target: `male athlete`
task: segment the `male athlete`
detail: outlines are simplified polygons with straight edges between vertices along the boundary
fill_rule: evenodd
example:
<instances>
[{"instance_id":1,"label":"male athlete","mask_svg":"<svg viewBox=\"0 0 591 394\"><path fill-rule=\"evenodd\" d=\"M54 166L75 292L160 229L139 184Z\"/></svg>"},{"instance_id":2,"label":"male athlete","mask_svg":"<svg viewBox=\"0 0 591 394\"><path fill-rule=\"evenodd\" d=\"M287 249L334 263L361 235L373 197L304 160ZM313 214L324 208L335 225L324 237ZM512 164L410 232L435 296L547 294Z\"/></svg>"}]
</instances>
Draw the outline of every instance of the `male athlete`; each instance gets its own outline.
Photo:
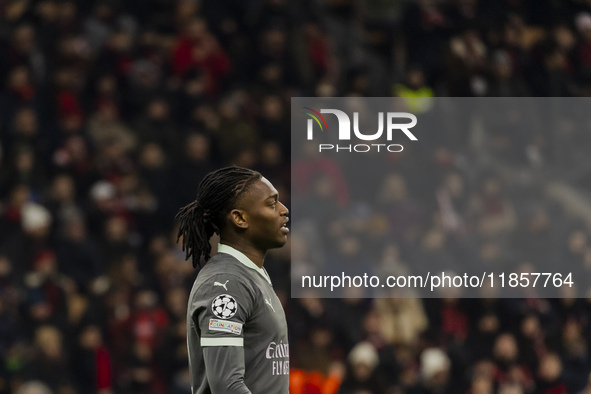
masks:
<instances>
[{"instance_id":1,"label":"male athlete","mask_svg":"<svg viewBox=\"0 0 591 394\"><path fill-rule=\"evenodd\" d=\"M187 335L192 394L212 393L217 394L235 393L244 394L287 394L289 382L289 353L286 321L284 311L263 265L267 250L283 246L287 239L288 210L278 199L278 193L271 183L258 172L238 167L226 167L208 174L199 185L196 200L180 210L177 216L180 222L179 233L187 259L191 256L194 267L206 261L196 279L189 297L187 324ZM215 231L220 237L218 253L210 259L211 248L209 240Z\"/></svg>"}]
</instances>

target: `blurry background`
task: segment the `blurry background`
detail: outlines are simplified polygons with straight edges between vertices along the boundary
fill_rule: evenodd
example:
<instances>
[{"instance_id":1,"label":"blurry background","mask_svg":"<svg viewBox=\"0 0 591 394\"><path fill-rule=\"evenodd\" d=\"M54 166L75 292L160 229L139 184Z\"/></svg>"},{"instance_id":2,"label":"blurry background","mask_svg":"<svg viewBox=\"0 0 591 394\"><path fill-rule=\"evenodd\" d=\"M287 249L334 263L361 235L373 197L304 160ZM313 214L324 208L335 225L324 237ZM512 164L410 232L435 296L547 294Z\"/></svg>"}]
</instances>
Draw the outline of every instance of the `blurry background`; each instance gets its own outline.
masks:
<instances>
[{"instance_id":1,"label":"blurry background","mask_svg":"<svg viewBox=\"0 0 591 394\"><path fill-rule=\"evenodd\" d=\"M179 207L191 201L201 178L210 170L233 163L259 170L274 183L289 207L290 173L289 97L296 96L407 96L420 110L423 96L587 96L591 86L591 3L583 0L421 0L417 1L157 0L96 1L86 0L0 0L0 354L0 393L38 394L59 393L190 393L185 340L186 300L195 272L175 243L173 218ZM289 298L289 247L270 255L265 264L284 303L291 332L292 393L503 393L581 393L588 386L591 304L585 299L385 299L377 301L353 297L338 300ZM527 137L503 128L486 133L463 129L470 139L482 139L475 145L446 136L431 140L424 157L442 169L417 186L406 179L411 163L399 154L383 197L394 210L391 222L400 242L383 252L385 261L412 260L411 251L426 258L446 258L454 244L454 227L441 220L441 205L424 212L414 207L412 195L435 189L459 221L483 232L475 254L490 261L506 258L507 242L521 236L541 258L584 268L591 264L588 218L589 171L588 144L591 132L566 126L547 135ZM512 193L516 180L529 180L537 205L520 199L528 193ZM317 188L326 197L338 191L338 204L347 205L349 188L344 182L335 189ZM563 183L554 188L533 176L541 169ZM488 164L468 173L475 146ZM302 259L313 246L292 240ZM516 166L523 178L504 170L503 163ZM358 253L353 239L342 252ZM303 181L322 181L322 173ZM341 179L328 166L330 179Z\"/></svg>"}]
</instances>

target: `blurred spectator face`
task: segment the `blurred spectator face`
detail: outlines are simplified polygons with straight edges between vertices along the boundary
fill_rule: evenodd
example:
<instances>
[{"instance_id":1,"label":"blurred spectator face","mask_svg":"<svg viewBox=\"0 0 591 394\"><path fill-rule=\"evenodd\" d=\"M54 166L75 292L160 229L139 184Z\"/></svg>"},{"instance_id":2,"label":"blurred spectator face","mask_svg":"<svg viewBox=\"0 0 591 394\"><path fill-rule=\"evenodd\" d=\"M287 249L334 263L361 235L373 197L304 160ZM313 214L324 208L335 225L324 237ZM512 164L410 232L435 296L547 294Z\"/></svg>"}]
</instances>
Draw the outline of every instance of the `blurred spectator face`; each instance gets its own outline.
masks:
<instances>
[{"instance_id":1,"label":"blurred spectator face","mask_svg":"<svg viewBox=\"0 0 591 394\"><path fill-rule=\"evenodd\" d=\"M24 108L19 110L15 116L15 129L17 134L27 137L35 137L38 133L38 125L36 113L32 109L28 108Z\"/></svg>"},{"instance_id":2,"label":"blurred spectator face","mask_svg":"<svg viewBox=\"0 0 591 394\"><path fill-rule=\"evenodd\" d=\"M464 193L464 182L461 176L457 173L452 173L447 175L444 182L445 189L447 190L452 197L461 197Z\"/></svg>"},{"instance_id":3,"label":"blurred spectator face","mask_svg":"<svg viewBox=\"0 0 591 394\"><path fill-rule=\"evenodd\" d=\"M52 390L46 385L38 381L33 381L29 382L26 382L19 387L15 394L52 394Z\"/></svg>"},{"instance_id":4,"label":"blurred spectator face","mask_svg":"<svg viewBox=\"0 0 591 394\"><path fill-rule=\"evenodd\" d=\"M94 9L94 15L98 20L105 21L105 22L110 20L113 16L113 9L105 2L99 2Z\"/></svg>"},{"instance_id":5,"label":"blurred spectator face","mask_svg":"<svg viewBox=\"0 0 591 394\"><path fill-rule=\"evenodd\" d=\"M126 152L127 148L119 141L107 141L102 147L101 154L107 163L117 163L125 160L126 156Z\"/></svg>"},{"instance_id":6,"label":"blurred spectator face","mask_svg":"<svg viewBox=\"0 0 591 394\"><path fill-rule=\"evenodd\" d=\"M27 203L21 207L21 223L24 231L30 238L40 239L46 237L48 234L52 218L50 212L45 207L32 203Z\"/></svg>"},{"instance_id":7,"label":"blurred spectator face","mask_svg":"<svg viewBox=\"0 0 591 394\"><path fill-rule=\"evenodd\" d=\"M79 37L67 37L59 40L58 50L59 54L65 61L70 62L74 62L79 60L83 60L88 58L90 54L90 48L87 41ZM68 84L64 84L60 82L58 77L56 77L57 82L58 86L69 86L73 83L71 82ZM81 70L73 70L69 71L71 75L74 75ZM73 81L73 78L70 79Z\"/></svg>"},{"instance_id":8,"label":"blurred spectator face","mask_svg":"<svg viewBox=\"0 0 591 394\"><path fill-rule=\"evenodd\" d=\"M67 149L73 161L80 161L85 160L88 156L88 150L86 142L83 137L79 136L75 136L68 139L66 143Z\"/></svg>"},{"instance_id":9,"label":"blurred spectator face","mask_svg":"<svg viewBox=\"0 0 591 394\"><path fill-rule=\"evenodd\" d=\"M166 102L162 100L155 100L150 102L147 108L147 114L150 119L157 120L167 119L169 116L169 108Z\"/></svg>"},{"instance_id":10,"label":"blurred spectator face","mask_svg":"<svg viewBox=\"0 0 591 394\"><path fill-rule=\"evenodd\" d=\"M495 74L499 79L504 80L510 79L513 73L511 61L508 54L504 51L498 51L494 54L493 59L494 63L493 64L494 68L493 69Z\"/></svg>"},{"instance_id":11,"label":"blurred spectator face","mask_svg":"<svg viewBox=\"0 0 591 394\"><path fill-rule=\"evenodd\" d=\"M330 177L325 174L319 174L314 180L312 187L313 195L321 199L330 200L335 200L335 190L333 182L331 177Z\"/></svg>"},{"instance_id":12,"label":"blurred spectator face","mask_svg":"<svg viewBox=\"0 0 591 394\"><path fill-rule=\"evenodd\" d=\"M278 29L270 29L263 32L262 37L262 44L265 52L269 53L273 56L280 56L284 53L285 49L285 44L286 40L284 32Z\"/></svg>"},{"instance_id":13,"label":"blurred spectator face","mask_svg":"<svg viewBox=\"0 0 591 394\"><path fill-rule=\"evenodd\" d=\"M157 304L158 297L154 291L150 290L143 290L138 292L135 298L135 302L134 302L136 309L140 310L144 310L154 308Z\"/></svg>"},{"instance_id":14,"label":"blurred spectator face","mask_svg":"<svg viewBox=\"0 0 591 394\"><path fill-rule=\"evenodd\" d=\"M115 242L119 242L126 241L128 237L128 233L127 222L123 219L119 217L115 216L108 219L105 225L105 237L108 241Z\"/></svg>"},{"instance_id":15,"label":"blurred spectator face","mask_svg":"<svg viewBox=\"0 0 591 394\"><path fill-rule=\"evenodd\" d=\"M187 25L185 29L185 33L190 40L194 42L198 41L208 34L209 34L206 22L202 19L198 18L193 18Z\"/></svg>"},{"instance_id":16,"label":"blurred spectator face","mask_svg":"<svg viewBox=\"0 0 591 394\"><path fill-rule=\"evenodd\" d=\"M151 254L157 256L161 255L168 250L168 244L166 236L156 236L151 239L148 248ZM175 242L176 240L176 235L178 231L178 228L173 231L174 237Z\"/></svg>"},{"instance_id":17,"label":"blurred spectator face","mask_svg":"<svg viewBox=\"0 0 591 394\"><path fill-rule=\"evenodd\" d=\"M79 343L82 348L95 350L102 344L102 335L99 328L93 325L90 325L83 329L79 336Z\"/></svg>"},{"instance_id":18,"label":"blurred spectator face","mask_svg":"<svg viewBox=\"0 0 591 394\"><path fill-rule=\"evenodd\" d=\"M387 202L400 202L406 200L407 196L407 192L406 183L404 179L401 175L396 174L392 174L387 177L383 184L382 189L380 193L382 201Z\"/></svg>"},{"instance_id":19,"label":"blurred spectator face","mask_svg":"<svg viewBox=\"0 0 591 394\"><path fill-rule=\"evenodd\" d=\"M332 83L327 80L322 80L316 85L315 92L316 96L321 97L331 97L335 96L336 92L336 87Z\"/></svg>"},{"instance_id":20,"label":"blurred spectator face","mask_svg":"<svg viewBox=\"0 0 591 394\"><path fill-rule=\"evenodd\" d=\"M19 27L14 31L13 42L13 48L22 53L28 53L35 49L35 31L33 25L24 25Z\"/></svg>"},{"instance_id":21,"label":"blurred spectator face","mask_svg":"<svg viewBox=\"0 0 591 394\"><path fill-rule=\"evenodd\" d=\"M12 271L12 264L10 260L5 256L0 255L0 278L5 278L9 276ZM2 310L2 306L0 305L0 311ZM1 300L0 303L1 304Z\"/></svg>"},{"instance_id":22,"label":"blurred spectator face","mask_svg":"<svg viewBox=\"0 0 591 394\"><path fill-rule=\"evenodd\" d=\"M417 68L413 68L409 70L408 69L406 76L406 80L409 87L415 89L421 88L424 84L424 76L423 71Z\"/></svg>"},{"instance_id":23,"label":"blurred spectator face","mask_svg":"<svg viewBox=\"0 0 591 394\"><path fill-rule=\"evenodd\" d=\"M90 191L90 196L96 205L99 210L104 211L109 211L115 208L116 202L116 190L114 186L110 183L105 181L100 181L93 185Z\"/></svg>"},{"instance_id":24,"label":"blurred spectator face","mask_svg":"<svg viewBox=\"0 0 591 394\"><path fill-rule=\"evenodd\" d=\"M10 204L12 207L21 208L25 203L29 201L30 197L30 189L25 185L16 185L12 190L10 196Z\"/></svg>"},{"instance_id":25,"label":"blurred spectator face","mask_svg":"<svg viewBox=\"0 0 591 394\"><path fill-rule=\"evenodd\" d=\"M573 319L570 319L564 324L562 334L563 340L567 341L571 341L577 339L581 337L582 328L580 323Z\"/></svg>"},{"instance_id":26,"label":"blurred spectator face","mask_svg":"<svg viewBox=\"0 0 591 394\"><path fill-rule=\"evenodd\" d=\"M591 41L591 15L586 12L582 12L577 15L575 19L575 24L578 31L584 41Z\"/></svg>"},{"instance_id":27,"label":"blurred spectator face","mask_svg":"<svg viewBox=\"0 0 591 394\"><path fill-rule=\"evenodd\" d=\"M432 229L426 233L423 239L422 243L422 247L427 250L442 250L445 245L445 237L444 232L440 230Z\"/></svg>"},{"instance_id":28,"label":"blurred spectator face","mask_svg":"<svg viewBox=\"0 0 591 394\"><path fill-rule=\"evenodd\" d=\"M549 70L565 70L567 63L565 55L557 49L545 55L544 60L545 67Z\"/></svg>"},{"instance_id":29,"label":"blurred spectator face","mask_svg":"<svg viewBox=\"0 0 591 394\"><path fill-rule=\"evenodd\" d=\"M261 161L263 165L269 166L280 167L282 159L281 151L277 143L273 142L267 142L262 145L260 155L261 153Z\"/></svg>"},{"instance_id":30,"label":"blurred spectator face","mask_svg":"<svg viewBox=\"0 0 591 394\"><path fill-rule=\"evenodd\" d=\"M15 168L18 172L29 172L33 170L35 161L35 157L32 151L28 149L21 149L17 154L14 160Z\"/></svg>"},{"instance_id":31,"label":"blurred spectator face","mask_svg":"<svg viewBox=\"0 0 591 394\"><path fill-rule=\"evenodd\" d=\"M313 347L322 349L328 347L332 342L332 333L329 328L321 327L317 327L311 332L310 337L311 343Z\"/></svg>"},{"instance_id":32,"label":"blurred spectator face","mask_svg":"<svg viewBox=\"0 0 591 394\"><path fill-rule=\"evenodd\" d=\"M86 229L84 221L80 218L76 218L68 221L66 225L66 235L68 239L74 242L81 242L85 240L86 236Z\"/></svg>"},{"instance_id":33,"label":"blurred spectator face","mask_svg":"<svg viewBox=\"0 0 591 394\"><path fill-rule=\"evenodd\" d=\"M195 73L189 77L185 80L184 87L185 94L195 97L199 96L205 93L206 87L206 76L201 73Z\"/></svg>"},{"instance_id":34,"label":"blurred spectator face","mask_svg":"<svg viewBox=\"0 0 591 394\"><path fill-rule=\"evenodd\" d=\"M120 272L121 277L131 283L134 281L138 273L137 268L137 257L133 254L126 254L121 261Z\"/></svg>"},{"instance_id":35,"label":"blurred spectator face","mask_svg":"<svg viewBox=\"0 0 591 394\"><path fill-rule=\"evenodd\" d=\"M280 84L283 79L283 68L278 64L274 63L270 63L263 67L260 72L261 81L271 86L275 85Z\"/></svg>"},{"instance_id":36,"label":"blurred spectator face","mask_svg":"<svg viewBox=\"0 0 591 394\"><path fill-rule=\"evenodd\" d=\"M193 112L193 116L196 121L202 124L209 130L217 130L219 127L220 120L217 112L212 106L208 105L200 105L196 106Z\"/></svg>"},{"instance_id":37,"label":"blurred spectator face","mask_svg":"<svg viewBox=\"0 0 591 394\"><path fill-rule=\"evenodd\" d=\"M65 1L61 2L59 7L57 7L57 13L58 23L62 25L68 24L73 21L76 17L77 11L75 3L71 1Z\"/></svg>"},{"instance_id":38,"label":"blurred spectator face","mask_svg":"<svg viewBox=\"0 0 591 394\"><path fill-rule=\"evenodd\" d=\"M110 74L100 77L96 84L96 88L99 94L110 95L116 93L117 89L117 83L116 78Z\"/></svg>"},{"instance_id":39,"label":"blurred spectator face","mask_svg":"<svg viewBox=\"0 0 591 394\"><path fill-rule=\"evenodd\" d=\"M587 237L583 231L579 230L575 230L569 235L568 242L568 248L571 253L576 254L580 254L584 253L586 247Z\"/></svg>"},{"instance_id":40,"label":"blurred spectator face","mask_svg":"<svg viewBox=\"0 0 591 394\"><path fill-rule=\"evenodd\" d=\"M75 198L75 191L74 182L72 178L68 175L59 175L52 181L51 192L52 197L55 201L62 202L72 202Z\"/></svg>"},{"instance_id":41,"label":"blurred spectator face","mask_svg":"<svg viewBox=\"0 0 591 394\"><path fill-rule=\"evenodd\" d=\"M35 345L39 348L43 355L51 359L57 359L61 357L62 351L62 337L59 331L55 327L51 326L41 326L35 333Z\"/></svg>"},{"instance_id":42,"label":"blurred spectator face","mask_svg":"<svg viewBox=\"0 0 591 394\"><path fill-rule=\"evenodd\" d=\"M499 328L500 324L498 317L493 313L489 313L480 318L478 322L479 331L487 333L492 333L496 332Z\"/></svg>"},{"instance_id":43,"label":"blurred spectator face","mask_svg":"<svg viewBox=\"0 0 591 394\"><path fill-rule=\"evenodd\" d=\"M363 342L356 345L349 354L348 359L351 365L353 375L358 382L363 382L369 379L378 363L378 357L377 352L371 344L367 342Z\"/></svg>"},{"instance_id":44,"label":"blurred spectator face","mask_svg":"<svg viewBox=\"0 0 591 394\"><path fill-rule=\"evenodd\" d=\"M181 1L177 3L176 11L176 15L177 21L183 22L189 20L197 14L198 8L198 3L191 1Z\"/></svg>"},{"instance_id":45,"label":"blurred spectator face","mask_svg":"<svg viewBox=\"0 0 591 394\"><path fill-rule=\"evenodd\" d=\"M124 31L120 31L112 35L111 35L107 41L106 45L113 50L120 53L128 52L131 50L133 41L132 42L132 37L130 33Z\"/></svg>"},{"instance_id":46,"label":"blurred spectator face","mask_svg":"<svg viewBox=\"0 0 591 394\"><path fill-rule=\"evenodd\" d=\"M504 385L500 387L498 393L501 394L524 394L524 391L522 387L516 384L512 384L510 385Z\"/></svg>"},{"instance_id":47,"label":"blurred spectator face","mask_svg":"<svg viewBox=\"0 0 591 394\"><path fill-rule=\"evenodd\" d=\"M497 260L501 257L501 248L498 242L490 241L483 244L480 249L480 257L483 261L490 262Z\"/></svg>"},{"instance_id":48,"label":"blurred spectator face","mask_svg":"<svg viewBox=\"0 0 591 394\"><path fill-rule=\"evenodd\" d=\"M503 362L511 363L517 360L518 352L517 344L513 335L509 334L503 334L497 338L494 347L493 353L496 359Z\"/></svg>"},{"instance_id":49,"label":"blurred spectator face","mask_svg":"<svg viewBox=\"0 0 591 394\"><path fill-rule=\"evenodd\" d=\"M283 106L279 97L275 96L267 96L263 99L262 108L262 112L261 114L264 119L271 120L275 121L283 119L284 113Z\"/></svg>"},{"instance_id":50,"label":"blurred spectator face","mask_svg":"<svg viewBox=\"0 0 591 394\"><path fill-rule=\"evenodd\" d=\"M541 380L548 382L554 382L561 376L562 372L562 363L559 357L554 353L550 353L545 355L542 359L538 370L538 374Z\"/></svg>"},{"instance_id":51,"label":"blurred spectator face","mask_svg":"<svg viewBox=\"0 0 591 394\"><path fill-rule=\"evenodd\" d=\"M179 317L184 317L186 312L187 302L187 293L185 289L178 287L176 287L169 290L166 295L166 305L173 315Z\"/></svg>"},{"instance_id":52,"label":"blurred spectator face","mask_svg":"<svg viewBox=\"0 0 591 394\"><path fill-rule=\"evenodd\" d=\"M484 360L480 360L475 363L474 368L474 373L473 371L474 376L479 376L483 377L487 379L492 379L494 375L495 371L495 364L490 360L486 359Z\"/></svg>"},{"instance_id":53,"label":"blurred spectator face","mask_svg":"<svg viewBox=\"0 0 591 394\"><path fill-rule=\"evenodd\" d=\"M437 348L430 348L425 350L421 354L421 375L426 385L430 387L436 387L445 385L448 379L450 365L450 361L447 355L441 350Z\"/></svg>"},{"instance_id":54,"label":"blurred spectator face","mask_svg":"<svg viewBox=\"0 0 591 394\"><path fill-rule=\"evenodd\" d=\"M74 76L71 70L65 68L61 68L55 72L55 84L61 88L71 88L74 84ZM62 53L65 57L71 56L71 52L72 50L70 46L70 42L65 40L61 42L60 48Z\"/></svg>"},{"instance_id":55,"label":"blurred spectator face","mask_svg":"<svg viewBox=\"0 0 591 394\"><path fill-rule=\"evenodd\" d=\"M390 245L385 246L382 253L382 261L389 262L396 262L400 261L400 250L398 246L399 245L392 244L388 244Z\"/></svg>"},{"instance_id":56,"label":"blurred spectator face","mask_svg":"<svg viewBox=\"0 0 591 394\"><path fill-rule=\"evenodd\" d=\"M162 254L156 263L155 271L160 275L168 275L176 271L177 262L174 254L170 251L166 251L166 252Z\"/></svg>"},{"instance_id":57,"label":"blurred spectator face","mask_svg":"<svg viewBox=\"0 0 591 394\"><path fill-rule=\"evenodd\" d=\"M29 307L28 313L32 320L36 322L46 322L50 318L52 314L52 310L51 306L48 301L43 299L44 300L35 300Z\"/></svg>"},{"instance_id":58,"label":"blurred spectator face","mask_svg":"<svg viewBox=\"0 0 591 394\"><path fill-rule=\"evenodd\" d=\"M149 169L155 169L160 168L164 165L165 161L165 156L163 150L158 144L150 143L145 145L142 149L140 160L142 166Z\"/></svg>"},{"instance_id":59,"label":"blurred spectator face","mask_svg":"<svg viewBox=\"0 0 591 394\"><path fill-rule=\"evenodd\" d=\"M560 25L554 29L553 33L554 39L561 49L565 51L570 51L574 47L576 43L576 39L572 31L568 26L564 25Z\"/></svg>"},{"instance_id":60,"label":"blurred spectator face","mask_svg":"<svg viewBox=\"0 0 591 394\"><path fill-rule=\"evenodd\" d=\"M500 191L500 183L498 179L494 178L490 178L485 181L485 182L483 186L483 194L486 196L491 197L499 195Z\"/></svg>"},{"instance_id":61,"label":"blurred spectator face","mask_svg":"<svg viewBox=\"0 0 591 394\"><path fill-rule=\"evenodd\" d=\"M57 260L55 254L52 252L44 252L37 256L34 262L34 267L35 271L47 277L54 275L57 271L58 266L57 265Z\"/></svg>"},{"instance_id":62,"label":"blurred spectator face","mask_svg":"<svg viewBox=\"0 0 591 394\"><path fill-rule=\"evenodd\" d=\"M238 166L249 168L255 166L257 162L257 156L256 152L252 149L244 149L237 154L232 161L232 164Z\"/></svg>"},{"instance_id":63,"label":"blurred spectator face","mask_svg":"<svg viewBox=\"0 0 591 394\"><path fill-rule=\"evenodd\" d=\"M230 120L234 120L238 118L239 114L239 109L238 105L234 100L230 99L227 99L222 101L219 108L220 115L224 118Z\"/></svg>"},{"instance_id":64,"label":"blurred spectator face","mask_svg":"<svg viewBox=\"0 0 591 394\"><path fill-rule=\"evenodd\" d=\"M523 335L527 338L534 338L540 331L540 325L539 318L534 315L530 315L525 317L521 324L521 331Z\"/></svg>"},{"instance_id":65,"label":"blurred spectator face","mask_svg":"<svg viewBox=\"0 0 591 394\"><path fill-rule=\"evenodd\" d=\"M527 225L528 229L532 232L538 232L543 230L548 227L548 216L546 212L542 210L537 210L529 219Z\"/></svg>"},{"instance_id":66,"label":"blurred spectator face","mask_svg":"<svg viewBox=\"0 0 591 394\"><path fill-rule=\"evenodd\" d=\"M134 64L132 71L131 77L138 85L148 89L156 86L160 79L161 75L160 71L161 71L155 63L151 61L141 60L137 60Z\"/></svg>"},{"instance_id":67,"label":"blurred spectator face","mask_svg":"<svg viewBox=\"0 0 591 394\"><path fill-rule=\"evenodd\" d=\"M18 91L30 84L30 75L28 69L23 66L21 67L16 67L12 69L9 75L8 81L8 85L10 89L14 91Z\"/></svg>"},{"instance_id":68,"label":"blurred spectator face","mask_svg":"<svg viewBox=\"0 0 591 394\"><path fill-rule=\"evenodd\" d=\"M104 105L100 106L96 113L97 117L101 120L106 122L110 121L114 121L118 119L118 111L116 107L111 103L105 103Z\"/></svg>"},{"instance_id":69,"label":"blurred spectator face","mask_svg":"<svg viewBox=\"0 0 591 394\"><path fill-rule=\"evenodd\" d=\"M493 394L494 392L493 387L493 383L491 379L483 377L478 377L473 380L471 387L470 394Z\"/></svg>"}]
</instances>

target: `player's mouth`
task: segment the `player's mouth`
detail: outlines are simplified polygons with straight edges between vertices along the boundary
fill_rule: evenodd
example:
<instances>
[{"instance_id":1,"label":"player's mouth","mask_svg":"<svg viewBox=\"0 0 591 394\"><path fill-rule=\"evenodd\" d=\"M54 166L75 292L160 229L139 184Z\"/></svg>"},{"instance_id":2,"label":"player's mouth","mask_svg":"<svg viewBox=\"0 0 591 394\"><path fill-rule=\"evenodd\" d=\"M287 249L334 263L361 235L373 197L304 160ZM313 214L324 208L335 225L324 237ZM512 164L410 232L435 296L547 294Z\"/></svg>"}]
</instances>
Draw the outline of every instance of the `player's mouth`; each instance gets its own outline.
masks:
<instances>
[{"instance_id":1,"label":"player's mouth","mask_svg":"<svg viewBox=\"0 0 591 394\"><path fill-rule=\"evenodd\" d=\"M288 234L290 230L289 229L287 226L287 222L290 220L288 218L283 224L280 229L281 229L281 230L284 234Z\"/></svg>"}]
</instances>

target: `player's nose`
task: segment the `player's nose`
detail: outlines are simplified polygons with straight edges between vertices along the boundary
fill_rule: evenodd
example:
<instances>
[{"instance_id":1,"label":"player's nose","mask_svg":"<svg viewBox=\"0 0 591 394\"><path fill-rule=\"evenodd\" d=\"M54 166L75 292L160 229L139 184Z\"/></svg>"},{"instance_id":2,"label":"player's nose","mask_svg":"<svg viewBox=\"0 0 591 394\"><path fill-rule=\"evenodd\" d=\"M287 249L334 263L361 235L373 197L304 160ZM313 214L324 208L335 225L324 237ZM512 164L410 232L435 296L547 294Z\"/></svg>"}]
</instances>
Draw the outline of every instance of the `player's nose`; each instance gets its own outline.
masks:
<instances>
[{"instance_id":1,"label":"player's nose","mask_svg":"<svg viewBox=\"0 0 591 394\"><path fill-rule=\"evenodd\" d=\"M280 206L280 215L285 216L289 214L289 210L287 208L283 203L279 202Z\"/></svg>"}]
</instances>

